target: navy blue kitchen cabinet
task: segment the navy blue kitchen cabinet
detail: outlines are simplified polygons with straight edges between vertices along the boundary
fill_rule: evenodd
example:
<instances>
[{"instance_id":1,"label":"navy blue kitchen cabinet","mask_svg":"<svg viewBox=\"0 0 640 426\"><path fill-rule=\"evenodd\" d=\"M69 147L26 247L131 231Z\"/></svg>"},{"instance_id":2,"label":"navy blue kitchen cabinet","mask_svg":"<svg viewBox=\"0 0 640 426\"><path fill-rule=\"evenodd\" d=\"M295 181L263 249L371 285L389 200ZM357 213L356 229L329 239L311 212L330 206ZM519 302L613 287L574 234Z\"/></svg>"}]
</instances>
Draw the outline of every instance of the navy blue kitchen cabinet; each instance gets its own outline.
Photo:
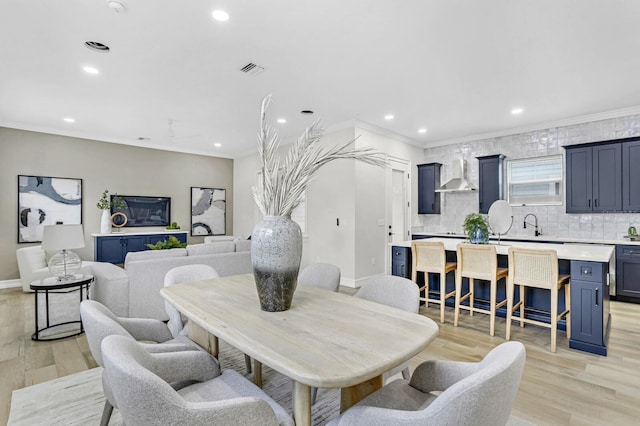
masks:
<instances>
[{"instance_id":1,"label":"navy blue kitchen cabinet","mask_svg":"<svg viewBox=\"0 0 640 426\"><path fill-rule=\"evenodd\" d=\"M623 211L640 211L640 140L627 142L622 144L622 186L623 190L622 197Z\"/></svg>"},{"instance_id":2,"label":"navy blue kitchen cabinet","mask_svg":"<svg viewBox=\"0 0 640 426\"><path fill-rule=\"evenodd\" d=\"M595 262L571 261L571 336L568 347L606 356L610 316L609 301L609 291L607 278L608 264Z\"/></svg>"},{"instance_id":3,"label":"navy blue kitchen cabinet","mask_svg":"<svg viewBox=\"0 0 640 426\"><path fill-rule=\"evenodd\" d=\"M623 210L622 197L623 193L622 178L622 143L608 143L591 146L566 146L566 213L602 212L614 212Z\"/></svg>"},{"instance_id":4,"label":"navy blue kitchen cabinet","mask_svg":"<svg viewBox=\"0 0 640 426\"><path fill-rule=\"evenodd\" d=\"M392 275L398 276L406 278L411 279L411 248L398 246L392 246L392 256L391 265Z\"/></svg>"},{"instance_id":5,"label":"navy blue kitchen cabinet","mask_svg":"<svg viewBox=\"0 0 640 426\"><path fill-rule=\"evenodd\" d=\"M503 194L503 165L504 155L499 154L489 156L477 157L479 166L479 213L488 214L489 208L495 201L504 199Z\"/></svg>"},{"instance_id":6,"label":"navy blue kitchen cabinet","mask_svg":"<svg viewBox=\"0 0 640 426\"><path fill-rule=\"evenodd\" d=\"M418 214L440 214L440 193L434 191L440 186L441 163L418 164Z\"/></svg>"}]
</instances>

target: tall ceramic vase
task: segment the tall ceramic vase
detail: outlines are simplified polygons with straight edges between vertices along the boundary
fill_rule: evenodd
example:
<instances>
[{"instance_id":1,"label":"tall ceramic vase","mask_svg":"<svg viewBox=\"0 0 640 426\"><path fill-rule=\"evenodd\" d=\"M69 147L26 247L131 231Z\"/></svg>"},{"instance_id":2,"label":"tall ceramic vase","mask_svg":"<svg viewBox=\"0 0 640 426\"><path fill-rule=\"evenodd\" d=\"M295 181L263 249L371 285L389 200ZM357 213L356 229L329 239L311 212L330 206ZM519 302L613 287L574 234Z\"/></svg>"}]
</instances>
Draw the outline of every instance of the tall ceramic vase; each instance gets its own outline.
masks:
<instances>
[{"instance_id":1,"label":"tall ceramic vase","mask_svg":"<svg viewBox=\"0 0 640 426\"><path fill-rule=\"evenodd\" d=\"M112 232L111 223L111 218L109 210L103 210L102 213L100 225L100 233L103 234L109 234Z\"/></svg>"},{"instance_id":2,"label":"tall ceramic vase","mask_svg":"<svg viewBox=\"0 0 640 426\"><path fill-rule=\"evenodd\" d=\"M255 227L252 234L251 253L254 275L262 311L276 312L288 310L291 306L294 292L296 287L302 252L302 235L299 225L288 217L280 216L266 216Z\"/></svg>"}]
</instances>

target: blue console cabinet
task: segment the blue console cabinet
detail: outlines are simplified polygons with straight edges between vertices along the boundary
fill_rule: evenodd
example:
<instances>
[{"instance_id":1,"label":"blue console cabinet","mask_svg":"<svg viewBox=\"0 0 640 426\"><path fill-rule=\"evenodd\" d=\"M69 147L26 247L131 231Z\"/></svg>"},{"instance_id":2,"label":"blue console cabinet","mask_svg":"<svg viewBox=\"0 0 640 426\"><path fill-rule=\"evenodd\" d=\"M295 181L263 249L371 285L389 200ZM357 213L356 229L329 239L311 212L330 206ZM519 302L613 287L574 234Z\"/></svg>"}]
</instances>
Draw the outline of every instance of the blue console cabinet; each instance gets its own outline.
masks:
<instances>
[{"instance_id":1,"label":"blue console cabinet","mask_svg":"<svg viewBox=\"0 0 640 426\"><path fill-rule=\"evenodd\" d=\"M154 244L160 241L166 240L169 236L175 236L181 243L185 243L187 239L187 231L178 233L166 233L162 232L156 233L137 234L105 235L95 235L94 254L95 260L99 262L105 262L117 264L123 263L128 252L133 252L147 250L146 244Z\"/></svg>"}]
</instances>

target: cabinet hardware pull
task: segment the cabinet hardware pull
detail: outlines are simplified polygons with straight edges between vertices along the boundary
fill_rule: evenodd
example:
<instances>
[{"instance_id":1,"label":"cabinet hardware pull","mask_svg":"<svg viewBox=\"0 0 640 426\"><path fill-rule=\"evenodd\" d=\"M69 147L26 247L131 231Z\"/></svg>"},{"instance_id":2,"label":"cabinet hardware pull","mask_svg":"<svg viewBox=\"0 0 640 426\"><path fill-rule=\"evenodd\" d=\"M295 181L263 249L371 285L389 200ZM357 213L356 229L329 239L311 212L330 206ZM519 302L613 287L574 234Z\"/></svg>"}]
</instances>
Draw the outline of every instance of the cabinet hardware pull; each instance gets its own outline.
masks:
<instances>
[{"instance_id":1,"label":"cabinet hardware pull","mask_svg":"<svg viewBox=\"0 0 640 426\"><path fill-rule=\"evenodd\" d=\"M598 206L598 199L596 199L594 201L596 209Z\"/></svg>"},{"instance_id":2,"label":"cabinet hardware pull","mask_svg":"<svg viewBox=\"0 0 640 426\"><path fill-rule=\"evenodd\" d=\"M590 209L591 205L591 199L589 199L588 202L588 206Z\"/></svg>"},{"instance_id":3,"label":"cabinet hardware pull","mask_svg":"<svg viewBox=\"0 0 640 426\"><path fill-rule=\"evenodd\" d=\"M599 288L596 287L595 290L595 306L598 307L599 305L599 298L598 291L599 293Z\"/></svg>"}]
</instances>

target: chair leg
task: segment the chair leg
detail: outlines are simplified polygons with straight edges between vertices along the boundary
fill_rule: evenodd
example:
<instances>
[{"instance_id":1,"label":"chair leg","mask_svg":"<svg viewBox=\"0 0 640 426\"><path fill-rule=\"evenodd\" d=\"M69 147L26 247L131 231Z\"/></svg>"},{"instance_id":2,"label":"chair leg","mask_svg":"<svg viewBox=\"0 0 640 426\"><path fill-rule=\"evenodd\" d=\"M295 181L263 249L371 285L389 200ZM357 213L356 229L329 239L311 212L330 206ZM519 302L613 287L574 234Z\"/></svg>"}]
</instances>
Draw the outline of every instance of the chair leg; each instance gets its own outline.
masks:
<instances>
[{"instance_id":1,"label":"chair leg","mask_svg":"<svg viewBox=\"0 0 640 426\"><path fill-rule=\"evenodd\" d=\"M495 336L495 319L496 315L497 283L496 279L491 280L490 297L490 336Z\"/></svg>"},{"instance_id":2,"label":"chair leg","mask_svg":"<svg viewBox=\"0 0 640 426\"><path fill-rule=\"evenodd\" d=\"M571 337L571 307L570 309L571 303L570 284L566 283L564 286L565 294L565 310L569 310L568 311L565 317L566 323L566 334L568 339L572 338Z\"/></svg>"},{"instance_id":3,"label":"chair leg","mask_svg":"<svg viewBox=\"0 0 640 426\"><path fill-rule=\"evenodd\" d=\"M402 375L403 379L408 381L411 378L409 368L407 367L402 370Z\"/></svg>"},{"instance_id":4,"label":"chair leg","mask_svg":"<svg viewBox=\"0 0 640 426\"><path fill-rule=\"evenodd\" d=\"M311 389L311 403L312 407L314 404L315 406L316 400L318 389L319 388L313 387Z\"/></svg>"},{"instance_id":5,"label":"chair leg","mask_svg":"<svg viewBox=\"0 0 640 426\"><path fill-rule=\"evenodd\" d=\"M525 324L523 320L525 316L525 286L521 285L520 286L520 303L521 301L520 308L520 326L522 329L525 325Z\"/></svg>"},{"instance_id":6,"label":"chair leg","mask_svg":"<svg viewBox=\"0 0 640 426\"><path fill-rule=\"evenodd\" d=\"M454 316L454 326L457 327L458 325L460 309L461 286L461 283L462 279L459 273L456 270L455 283L456 293L455 293Z\"/></svg>"},{"instance_id":7,"label":"chair leg","mask_svg":"<svg viewBox=\"0 0 640 426\"><path fill-rule=\"evenodd\" d=\"M470 316L474 316L474 293L475 281L473 278L469 278L469 295L470 293L469 302L469 308Z\"/></svg>"},{"instance_id":8,"label":"chair leg","mask_svg":"<svg viewBox=\"0 0 640 426\"><path fill-rule=\"evenodd\" d=\"M428 308L429 304L429 273L427 272L423 272L424 282L425 280L424 285L422 288L424 288L425 296L425 308Z\"/></svg>"},{"instance_id":9,"label":"chair leg","mask_svg":"<svg viewBox=\"0 0 640 426\"><path fill-rule=\"evenodd\" d=\"M506 334L505 336L506 340L510 340L513 305L514 299L514 285L509 278L507 281L507 290L506 288L507 296L507 301L506 324Z\"/></svg>"},{"instance_id":10,"label":"chair leg","mask_svg":"<svg viewBox=\"0 0 640 426\"><path fill-rule=\"evenodd\" d=\"M559 290L556 285L556 287L551 289L551 335L551 352L556 353L557 333L558 309L558 296Z\"/></svg>"},{"instance_id":11,"label":"chair leg","mask_svg":"<svg viewBox=\"0 0 640 426\"><path fill-rule=\"evenodd\" d=\"M102 416L100 422L100 426L107 426L109 422L114 408L112 404L107 400L105 400L105 404L103 410Z\"/></svg>"},{"instance_id":12,"label":"chair leg","mask_svg":"<svg viewBox=\"0 0 640 426\"><path fill-rule=\"evenodd\" d=\"M245 354L244 356L245 360L245 364L247 373L250 374L252 371L251 358L247 355Z\"/></svg>"},{"instance_id":13,"label":"chair leg","mask_svg":"<svg viewBox=\"0 0 640 426\"><path fill-rule=\"evenodd\" d=\"M446 321L444 319L445 315L445 306L446 284L446 276L444 273L440 273L439 278L440 276L440 322L443 323Z\"/></svg>"}]
</instances>

